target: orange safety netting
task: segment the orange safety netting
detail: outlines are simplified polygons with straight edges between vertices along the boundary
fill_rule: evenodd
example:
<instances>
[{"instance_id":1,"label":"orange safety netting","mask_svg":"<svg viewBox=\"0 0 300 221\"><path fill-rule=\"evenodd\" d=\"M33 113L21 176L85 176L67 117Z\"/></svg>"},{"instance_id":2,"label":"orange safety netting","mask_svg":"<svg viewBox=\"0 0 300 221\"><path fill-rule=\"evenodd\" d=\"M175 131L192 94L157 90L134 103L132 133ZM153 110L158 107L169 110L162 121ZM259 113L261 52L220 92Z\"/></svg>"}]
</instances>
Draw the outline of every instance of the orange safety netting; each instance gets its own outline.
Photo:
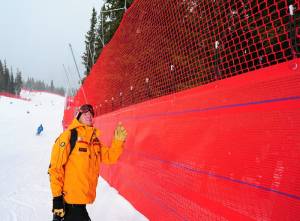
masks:
<instances>
[{"instance_id":1,"label":"orange safety netting","mask_svg":"<svg viewBox=\"0 0 300 221\"><path fill-rule=\"evenodd\" d=\"M184 0L180 1L142 0L136 0L129 10L125 14L121 24L110 43L106 46L83 86L88 102L94 104L98 115L116 110L123 107L211 82L290 60L300 55L300 18L299 2L293 0L225 1L216 1L208 0L204 1ZM69 108L86 102L81 89L75 99L77 103L70 104Z\"/></svg>"}]
</instances>

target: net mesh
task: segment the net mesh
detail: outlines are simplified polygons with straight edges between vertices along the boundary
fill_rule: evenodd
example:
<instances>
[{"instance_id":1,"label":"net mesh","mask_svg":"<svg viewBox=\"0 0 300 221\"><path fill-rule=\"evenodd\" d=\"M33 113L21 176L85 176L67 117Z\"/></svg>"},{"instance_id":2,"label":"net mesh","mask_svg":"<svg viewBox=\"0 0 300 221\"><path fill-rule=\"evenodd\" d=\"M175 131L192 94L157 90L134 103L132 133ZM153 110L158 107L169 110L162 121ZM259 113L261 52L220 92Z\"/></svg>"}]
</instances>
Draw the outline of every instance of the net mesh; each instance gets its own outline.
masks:
<instances>
[{"instance_id":1,"label":"net mesh","mask_svg":"<svg viewBox=\"0 0 300 221\"><path fill-rule=\"evenodd\" d=\"M300 56L300 18L299 1L289 0L255 0L215 1L209 0L199 1L191 0L169 1L154 0L150 1L144 0L136 0L125 14L121 24L110 43L106 45L101 55L83 86L87 98L87 102L80 89L75 98L76 103L69 103L68 108L88 102L94 104L97 116L123 107L212 82L291 60Z\"/></svg>"}]
</instances>

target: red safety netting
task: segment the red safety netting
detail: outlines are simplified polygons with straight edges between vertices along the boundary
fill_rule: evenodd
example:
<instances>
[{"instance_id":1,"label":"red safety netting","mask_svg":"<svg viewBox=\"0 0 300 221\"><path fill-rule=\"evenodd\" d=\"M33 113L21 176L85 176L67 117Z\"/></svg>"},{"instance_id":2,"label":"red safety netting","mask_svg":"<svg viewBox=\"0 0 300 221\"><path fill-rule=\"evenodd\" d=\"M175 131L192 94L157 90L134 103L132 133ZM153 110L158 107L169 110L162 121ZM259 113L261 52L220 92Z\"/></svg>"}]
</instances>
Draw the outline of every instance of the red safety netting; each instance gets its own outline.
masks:
<instances>
[{"instance_id":1,"label":"red safety netting","mask_svg":"<svg viewBox=\"0 0 300 221\"><path fill-rule=\"evenodd\" d=\"M96 108L95 126L102 130L101 142L109 144L115 127L118 121L122 121L128 132L128 137L118 164L109 166L101 165L101 175L107 180L140 211L152 221L200 220L274 220L279 221L298 220L300 216L300 178L299 149L300 107L299 50L300 42L299 1L245 1L221 1L207 0L203 1L183 0L178 1L136 0L125 15L121 25L110 43L106 46L83 86L88 102L93 104ZM82 88L74 98L68 100L64 118L66 126L72 117L74 108L85 102Z\"/></svg>"},{"instance_id":2,"label":"red safety netting","mask_svg":"<svg viewBox=\"0 0 300 221\"><path fill-rule=\"evenodd\" d=\"M300 214L300 90L299 59L294 60L212 83L124 108L109 114L101 115L95 119L95 126L102 131L101 141L110 144L117 121L122 121L128 132L123 154L116 165L101 165L101 175L125 197L137 209L152 221L213 221L217 220L228 221L246 221L263 220L282 221L299 220Z\"/></svg>"},{"instance_id":3,"label":"red safety netting","mask_svg":"<svg viewBox=\"0 0 300 221\"><path fill-rule=\"evenodd\" d=\"M99 115L133 104L208 83L290 60L300 55L300 17L299 2L292 0L256 0L216 1L208 0L204 1L184 0L180 1L142 0L136 0L124 16L121 24L110 43L106 46L83 86L88 102L94 104ZM81 89L75 98L76 102L73 107L85 102Z\"/></svg>"}]
</instances>

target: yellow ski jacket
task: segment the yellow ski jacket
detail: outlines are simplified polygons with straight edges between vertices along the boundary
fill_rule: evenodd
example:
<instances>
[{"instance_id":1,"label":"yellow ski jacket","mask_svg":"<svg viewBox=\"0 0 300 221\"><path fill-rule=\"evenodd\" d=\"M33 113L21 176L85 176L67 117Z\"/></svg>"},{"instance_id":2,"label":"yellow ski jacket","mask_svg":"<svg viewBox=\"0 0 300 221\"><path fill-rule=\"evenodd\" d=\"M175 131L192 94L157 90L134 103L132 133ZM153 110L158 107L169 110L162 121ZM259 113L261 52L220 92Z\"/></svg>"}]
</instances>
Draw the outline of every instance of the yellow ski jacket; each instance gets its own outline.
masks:
<instances>
[{"instance_id":1,"label":"yellow ski jacket","mask_svg":"<svg viewBox=\"0 0 300 221\"><path fill-rule=\"evenodd\" d=\"M51 160L48 172L50 176L50 184L53 197L55 197L63 195L66 202L70 204L88 204L94 202L96 195L96 188L98 180L100 162L109 164L117 161L122 152L123 141L113 140L110 148L101 143L98 138L100 134L99 130L93 127L83 125L76 119L74 119L70 126L57 138L53 147L51 156ZM77 141L70 155L70 143L71 129L76 128L78 136L77 137Z\"/></svg>"}]
</instances>

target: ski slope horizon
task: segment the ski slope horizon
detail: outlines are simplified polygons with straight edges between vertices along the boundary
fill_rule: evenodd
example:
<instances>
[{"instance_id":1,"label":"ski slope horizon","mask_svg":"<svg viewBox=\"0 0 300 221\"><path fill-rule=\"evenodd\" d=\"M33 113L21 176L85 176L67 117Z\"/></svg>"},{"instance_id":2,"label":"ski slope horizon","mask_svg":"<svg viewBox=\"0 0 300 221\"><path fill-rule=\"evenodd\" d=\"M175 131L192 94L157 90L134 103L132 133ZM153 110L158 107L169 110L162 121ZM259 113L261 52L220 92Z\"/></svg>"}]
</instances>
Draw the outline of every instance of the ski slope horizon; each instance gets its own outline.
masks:
<instances>
[{"instance_id":1,"label":"ski slope horizon","mask_svg":"<svg viewBox=\"0 0 300 221\"><path fill-rule=\"evenodd\" d=\"M1 181L0 186L0 203L1 221L31 221L52 220L52 199L47 171L49 165L52 146L56 138L62 131L62 122L65 98L58 95L45 92L32 92L23 90L21 93L22 98L31 99L28 101L0 96L0 124L2 128L0 132L1 143L0 166L0 177ZM134 207L103 179L100 177L97 190L97 197L94 203L86 206L92 221L142 221L149 220L134 208ZM36 134L37 128L42 123L44 130L39 137Z\"/></svg>"}]
</instances>

